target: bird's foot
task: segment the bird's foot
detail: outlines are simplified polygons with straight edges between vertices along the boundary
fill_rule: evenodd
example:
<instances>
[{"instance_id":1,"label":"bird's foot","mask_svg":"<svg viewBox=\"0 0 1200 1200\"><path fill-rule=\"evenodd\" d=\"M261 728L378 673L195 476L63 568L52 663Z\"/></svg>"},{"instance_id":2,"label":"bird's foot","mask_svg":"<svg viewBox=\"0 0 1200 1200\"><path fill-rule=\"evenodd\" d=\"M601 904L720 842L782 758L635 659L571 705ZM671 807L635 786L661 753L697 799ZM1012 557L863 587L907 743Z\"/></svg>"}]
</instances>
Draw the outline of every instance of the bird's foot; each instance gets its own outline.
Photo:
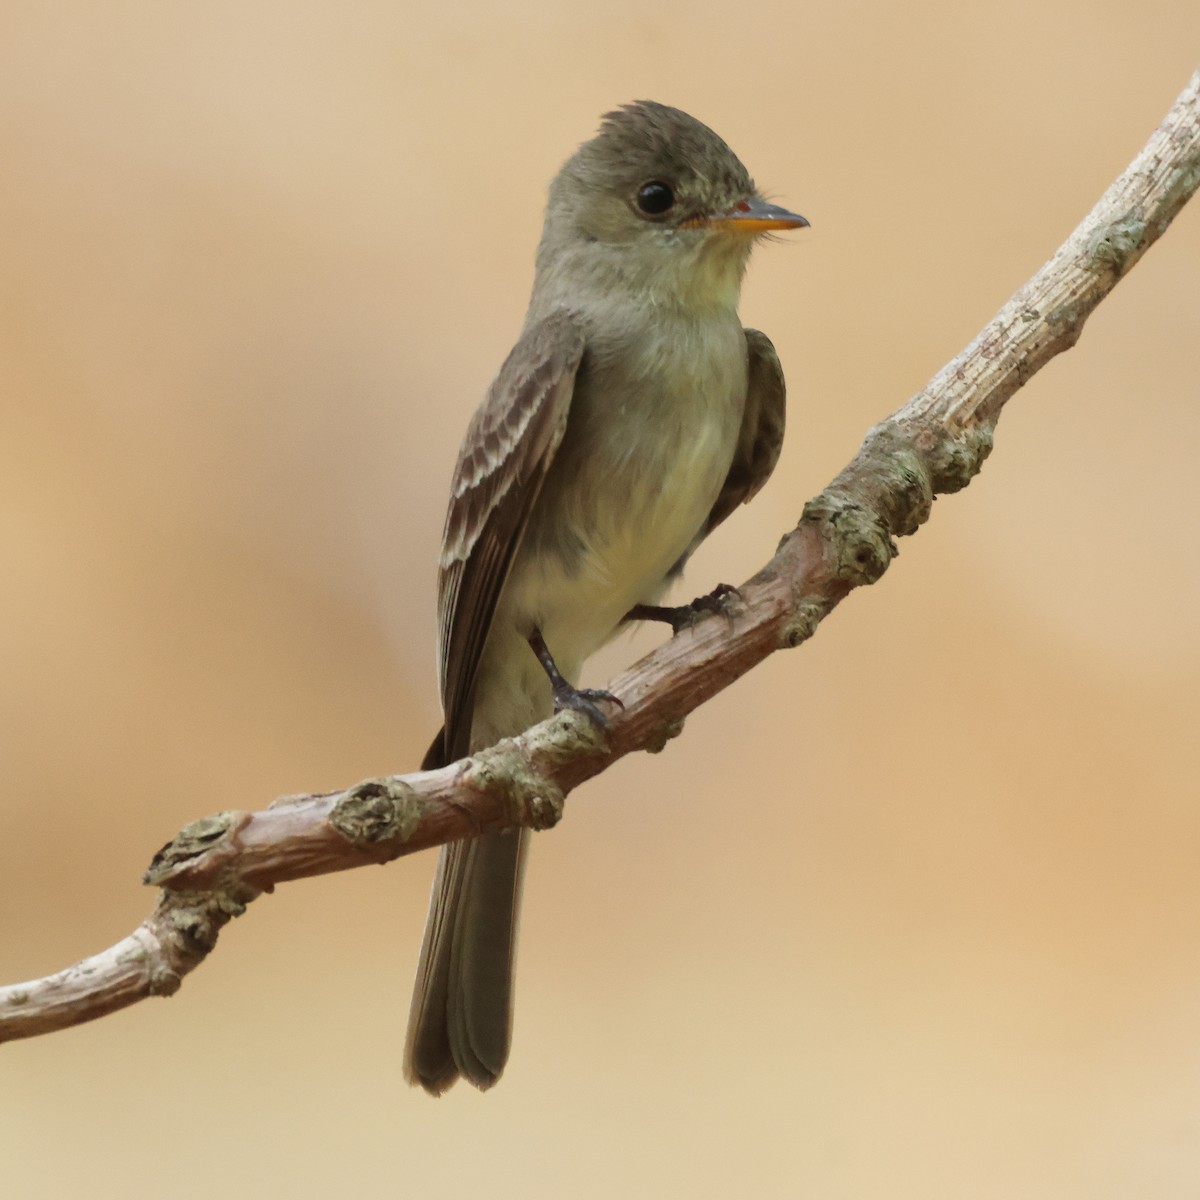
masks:
<instances>
[{"instance_id":1,"label":"bird's foot","mask_svg":"<svg viewBox=\"0 0 1200 1200\"><path fill-rule=\"evenodd\" d=\"M598 689L577 689L562 676L539 629L534 629L528 640L551 684L555 712L570 710L583 712L601 728L607 726L608 718L597 705L602 702L610 702L623 709L624 705L620 699L609 691Z\"/></svg>"},{"instance_id":2,"label":"bird's foot","mask_svg":"<svg viewBox=\"0 0 1200 1200\"><path fill-rule=\"evenodd\" d=\"M600 727L607 727L608 719L605 713L598 707L598 703L611 703L623 710L625 705L616 695L604 689L578 689L560 678L558 682L552 685L555 712L570 710L584 713Z\"/></svg>"},{"instance_id":3,"label":"bird's foot","mask_svg":"<svg viewBox=\"0 0 1200 1200\"><path fill-rule=\"evenodd\" d=\"M675 635L693 626L710 613L721 614L731 619L743 602L740 591L734 586L722 583L717 585L712 591L693 600L689 605L677 606L635 605L622 620L640 620L657 621L670 624Z\"/></svg>"}]
</instances>

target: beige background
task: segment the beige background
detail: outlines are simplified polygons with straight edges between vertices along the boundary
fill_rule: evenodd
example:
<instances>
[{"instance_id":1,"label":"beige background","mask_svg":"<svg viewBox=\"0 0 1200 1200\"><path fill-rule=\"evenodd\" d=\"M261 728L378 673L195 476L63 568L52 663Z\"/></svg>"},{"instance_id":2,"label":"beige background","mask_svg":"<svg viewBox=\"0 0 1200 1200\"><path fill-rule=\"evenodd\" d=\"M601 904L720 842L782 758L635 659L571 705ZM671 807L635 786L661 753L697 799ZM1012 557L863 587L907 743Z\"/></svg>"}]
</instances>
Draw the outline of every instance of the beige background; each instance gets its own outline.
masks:
<instances>
[{"instance_id":1,"label":"beige background","mask_svg":"<svg viewBox=\"0 0 1200 1200\"><path fill-rule=\"evenodd\" d=\"M437 721L432 647L434 567L449 471L465 421L519 328L547 179L607 107L644 95L687 107L730 140L770 194L810 216L814 228L756 256L743 313L775 338L792 386L791 434L777 478L693 561L688 593L747 576L873 423L918 388L1046 257L1144 141L1196 64L1200 11L1193 1L980 4L608 3L592 14L558 5L9 3L0 15L0 788L0 980L43 974L116 940L152 905L138 878L154 849L192 816L413 766ZM1022 392L1002 422L995 456L966 494L945 500L878 589L856 595L800 654L779 656L698 714L664 756L627 761L576 796L560 829L538 838L527 890L515 1054L499 1089L433 1101L402 1086L399 1049L433 857L289 886L256 904L179 995L64 1034L0 1049L0 1165L6 1195L657 1197L1193 1197L1200 1193L1200 800L1197 783L1200 205L1193 205L1090 323L1080 346ZM596 664L591 683L655 641L648 634Z\"/></svg>"}]
</instances>

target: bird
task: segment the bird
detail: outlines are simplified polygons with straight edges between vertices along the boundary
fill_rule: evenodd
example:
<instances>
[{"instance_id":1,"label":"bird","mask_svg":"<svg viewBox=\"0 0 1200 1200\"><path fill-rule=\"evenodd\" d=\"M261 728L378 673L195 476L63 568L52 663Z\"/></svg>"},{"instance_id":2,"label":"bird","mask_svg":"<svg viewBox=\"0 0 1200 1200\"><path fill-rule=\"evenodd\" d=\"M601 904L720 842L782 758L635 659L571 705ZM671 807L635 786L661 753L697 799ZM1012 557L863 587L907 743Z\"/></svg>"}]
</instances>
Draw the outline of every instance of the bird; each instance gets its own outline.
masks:
<instances>
[{"instance_id":1,"label":"bird","mask_svg":"<svg viewBox=\"0 0 1200 1200\"><path fill-rule=\"evenodd\" d=\"M570 707L603 724L611 693L576 687L584 661L632 619L660 619L680 628L697 607L667 608L657 603L701 541L763 486L778 461L785 423L785 385L779 359L766 335L742 326L736 307L752 246L766 233L808 226L806 218L764 200L739 158L713 130L681 109L640 100L602 116L599 131L565 162L550 185L530 302L520 335L469 424L454 471L438 575L439 683L445 722L421 764L425 770L447 765ZM483 1090L498 1080L509 1058L518 909L530 831L514 830L456 842L441 850L416 977L404 1055L405 1079L438 1096L460 1078ZM723 598L719 588L694 604L711 608Z\"/></svg>"}]
</instances>

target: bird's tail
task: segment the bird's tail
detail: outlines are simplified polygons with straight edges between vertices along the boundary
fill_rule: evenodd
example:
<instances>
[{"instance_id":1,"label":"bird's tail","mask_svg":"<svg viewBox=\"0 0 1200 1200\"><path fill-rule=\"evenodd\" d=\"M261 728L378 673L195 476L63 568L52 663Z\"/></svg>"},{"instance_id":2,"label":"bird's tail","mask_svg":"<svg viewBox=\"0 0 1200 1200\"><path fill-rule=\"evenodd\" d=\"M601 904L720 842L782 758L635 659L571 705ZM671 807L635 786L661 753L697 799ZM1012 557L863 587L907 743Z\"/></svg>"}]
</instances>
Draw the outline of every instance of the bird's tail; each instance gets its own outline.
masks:
<instances>
[{"instance_id":1,"label":"bird's tail","mask_svg":"<svg viewBox=\"0 0 1200 1200\"><path fill-rule=\"evenodd\" d=\"M434 883L410 1013L404 1065L406 1079L436 1095L448 1089L460 1075L479 1088L487 1088L498 1080L507 1060L511 1036L512 1000L518 906L529 831L515 830L453 843L442 850ZM445 765L440 736L425 757L423 770Z\"/></svg>"}]
</instances>

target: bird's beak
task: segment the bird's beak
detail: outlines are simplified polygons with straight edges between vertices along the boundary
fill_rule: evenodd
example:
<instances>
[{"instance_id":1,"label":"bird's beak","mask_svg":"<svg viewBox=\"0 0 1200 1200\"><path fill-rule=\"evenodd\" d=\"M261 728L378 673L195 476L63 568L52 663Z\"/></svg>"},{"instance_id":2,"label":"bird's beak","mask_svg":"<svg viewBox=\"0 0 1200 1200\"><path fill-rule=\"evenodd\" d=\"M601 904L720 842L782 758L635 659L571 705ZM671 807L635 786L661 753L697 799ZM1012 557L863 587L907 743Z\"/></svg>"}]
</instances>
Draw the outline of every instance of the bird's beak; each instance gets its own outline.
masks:
<instances>
[{"instance_id":1,"label":"bird's beak","mask_svg":"<svg viewBox=\"0 0 1200 1200\"><path fill-rule=\"evenodd\" d=\"M715 228L724 232L753 236L773 230L781 230L807 227L811 224L805 217L757 198L740 202L728 211L713 215L709 220Z\"/></svg>"}]
</instances>

